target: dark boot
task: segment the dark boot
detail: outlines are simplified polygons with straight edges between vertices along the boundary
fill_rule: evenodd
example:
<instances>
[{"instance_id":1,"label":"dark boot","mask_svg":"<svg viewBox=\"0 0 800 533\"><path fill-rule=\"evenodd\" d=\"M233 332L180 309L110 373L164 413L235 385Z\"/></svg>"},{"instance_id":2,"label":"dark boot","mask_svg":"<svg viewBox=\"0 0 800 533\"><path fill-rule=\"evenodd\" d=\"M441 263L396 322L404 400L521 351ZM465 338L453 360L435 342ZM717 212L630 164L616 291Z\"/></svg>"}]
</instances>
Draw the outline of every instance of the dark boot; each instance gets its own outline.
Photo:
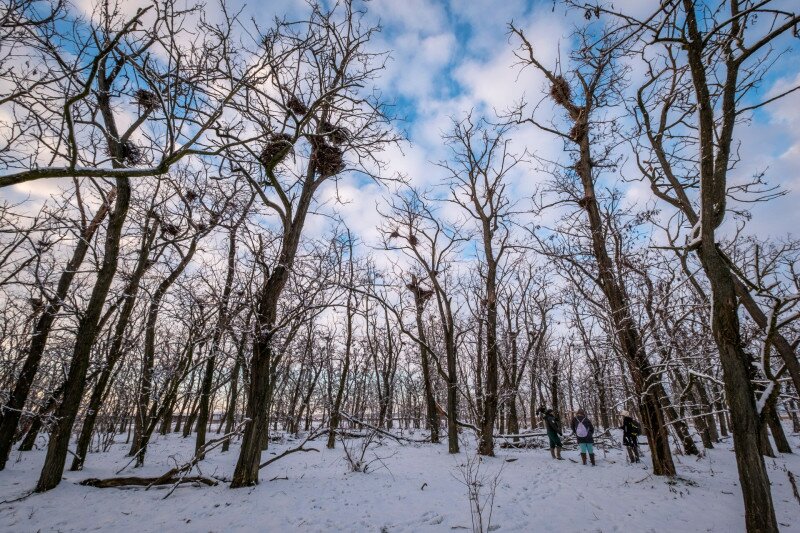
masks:
<instances>
[{"instance_id":1,"label":"dark boot","mask_svg":"<svg viewBox=\"0 0 800 533\"><path fill-rule=\"evenodd\" d=\"M555 448L550 448L551 456L553 459L557 459L556 458Z\"/></svg>"},{"instance_id":2,"label":"dark boot","mask_svg":"<svg viewBox=\"0 0 800 533\"><path fill-rule=\"evenodd\" d=\"M583 465L586 465L587 463L587 455L584 453L582 453L580 454Z\"/></svg>"},{"instance_id":3,"label":"dark boot","mask_svg":"<svg viewBox=\"0 0 800 533\"><path fill-rule=\"evenodd\" d=\"M561 448L556 448L556 459L559 460L563 460L563 458L561 456Z\"/></svg>"},{"instance_id":4,"label":"dark boot","mask_svg":"<svg viewBox=\"0 0 800 533\"><path fill-rule=\"evenodd\" d=\"M590 461L592 466L596 466L595 458L595 454L593 453L591 454L589 454Z\"/></svg>"}]
</instances>

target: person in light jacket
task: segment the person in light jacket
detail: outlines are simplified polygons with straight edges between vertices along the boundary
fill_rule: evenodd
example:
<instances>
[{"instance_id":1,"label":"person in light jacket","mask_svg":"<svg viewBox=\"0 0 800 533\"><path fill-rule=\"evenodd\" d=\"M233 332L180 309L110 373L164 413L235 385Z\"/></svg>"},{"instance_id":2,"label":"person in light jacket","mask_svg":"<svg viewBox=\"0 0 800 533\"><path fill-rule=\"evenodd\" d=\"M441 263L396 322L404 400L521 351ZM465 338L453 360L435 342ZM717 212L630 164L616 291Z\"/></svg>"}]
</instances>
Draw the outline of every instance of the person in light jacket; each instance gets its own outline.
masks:
<instances>
[{"instance_id":1,"label":"person in light jacket","mask_svg":"<svg viewBox=\"0 0 800 533\"><path fill-rule=\"evenodd\" d=\"M587 454L593 467L596 465L593 447L593 439L594 427L591 421L587 416L583 409L579 409L576 413L571 422L571 428L576 437L579 444L581 458L584 465L587 465Z\"/></svg>"}]
</instances>

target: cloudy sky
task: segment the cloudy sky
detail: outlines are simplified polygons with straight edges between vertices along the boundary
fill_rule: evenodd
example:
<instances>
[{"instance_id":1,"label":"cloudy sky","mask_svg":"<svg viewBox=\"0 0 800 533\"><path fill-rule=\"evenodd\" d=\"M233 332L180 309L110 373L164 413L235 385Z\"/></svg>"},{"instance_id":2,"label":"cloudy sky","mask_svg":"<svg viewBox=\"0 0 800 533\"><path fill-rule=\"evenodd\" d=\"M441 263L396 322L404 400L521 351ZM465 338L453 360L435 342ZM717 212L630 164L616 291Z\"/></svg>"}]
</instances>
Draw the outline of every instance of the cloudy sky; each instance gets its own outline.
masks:
<instances>
[{"instance_id":1,"label":"cloudy sky","mask_svg":"<svg viewBox=\"0 0 800 533\"><path fill-rule=\"evenodd\" d=\"M378 85L388 99L396 103L397 127L405 131L410 141L386 154L390 173L402 173L419 186L436 186L443 173L434 163L448 156L441 139L452 118L462 117L468 110L491 116L495 109L502 111L522 97L538 102L546 88L543 78L530 69L520 72L512 54L518 43L509 37L507 30L509 21L524 29L540 57L551 67L560 56L564 60L573 28L583 22L583 12L569 11L550 0L509 0L502 2L487 0L373 0L365 4L370 16L383 27L374 44L377 49L391 51L391 59ZM763 235L781 235L796 231L800 222L799 198L800 140L800 93L795 93L757 116L739 131L742 161L738 171L744 176L766 169L768 180L791 190L787 196L755 209L750 231ZM344 177L337 191L348 203L335 208L366 241L374 241L380 220L376 207L389 192L386 188ZM250 2L243 11L267 26L274 15L286 15L289 19L302 17L309 7L303 0L279 0L268 2ZM560 141L528 128L514 132L515 146L552 160L563 156ZM768 80L764 92L777 92L800 81L797 69L798 51L792 51L783 57ZM56 190L59 184L39 182L15 187L13 191L0 190L0 198L28 197L38 203ZM544 178L532 165L517 170L512 187L521 200ZM640 16L652 10L656 0L614 0L614 6ZM644 184L621 183L629 201L643 205L652 200ZM321 217L308 228L313 232L320 231L324 222ZM553 113L552 103L545 101L542 113ZM218 9L213 2L207 2L207 11ZM786 41L786 45L800 46L800 40ZM85 9L93 2L82 0ZM332 187L323 194L334 195Z\"/></svg>"}]
</instances>

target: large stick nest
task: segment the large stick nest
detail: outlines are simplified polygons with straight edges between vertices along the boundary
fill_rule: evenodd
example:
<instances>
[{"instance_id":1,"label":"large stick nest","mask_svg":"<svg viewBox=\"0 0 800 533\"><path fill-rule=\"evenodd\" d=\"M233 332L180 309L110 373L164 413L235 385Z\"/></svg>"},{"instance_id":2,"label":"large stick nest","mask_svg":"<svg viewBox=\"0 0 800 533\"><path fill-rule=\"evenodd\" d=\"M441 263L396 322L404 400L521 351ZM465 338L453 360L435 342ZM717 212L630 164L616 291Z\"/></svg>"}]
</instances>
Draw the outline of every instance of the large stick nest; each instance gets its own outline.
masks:
<instances>
[{"instance_id":1,"label":"large stick nest","mask_svg":"<svg viewBox=\"0 0 800 533\"><path fill-rule=\"evenodd\" d=\"M296 95L291 95L286 102L286 107L295 114L299 116L305 115L308 111L307 107Z\"/></svg>"},{"instance_id":2,"label":"large stick nest","mask_svg":"<svg viewBox=\"0 0 800 533\"><path fill-rule=\"evenodd\" d=\"M147 112L152 111L159 106L160 102L156 94L150 91L143 89L138 89L134 95L136 102L143 110Z\"/></svg>"},{"instance_id":3,"label":"large stick nest","mask_svg":"<svg viewBox=\"0 0 800 533\"><path fill-rule=\"evenodd\" d=\"M316 165L316 172L322 177L329 177L337 174L343 171L345 167L343 152L339 147L329 144L323 141L316 141L312 153L312 159Z\"/></svg>"},{"instance_id":4,"label":"large stick nest","mask_svg":"<svg viewBox=\"0 0 800 533\"><path fill-rule=\"evenodd\" d=\"M563 76L557 76L550 88L550 95L553 100L560 105L567 106L571 104L571 89L569 84Z\"/></svg>"},{"instance_id":5,"label":"large stick nest","mask_svg":"<svg viewBox=\"0 0 800 533\"><path fill-rule=\"evenodd\" d=\"M326 121L321 124L321 134L326 135L334 145L341 145L347 142L350 133L346 128L332 124L332 123Z\"/></svg>"},{"instance_id":6,"label":"large stick nest","mask_svg":"<svg viewBox=\"0 0 800 533\"><path fill-rule=\"evenodd\" d=\"M282 161L291 151L293 147L292 141L294 137L285 133L271 134L268 141L265 145L259 157L259 161L266 167L273 167Z\"/></svg>"},{"instance_id":7,"label":"large stick nest","mask_svg":"<svg viewBox=\"0 0 800 533\"><path fill-rule=\"evenodd\" d=\"M129 140L119 144L119 154L113 154L108 148L106 151L107 155L113 157L123 164L130 165L136 165L141 163L144 159L144 155L140 147L131 140Z\"/></svg>"}]
</instances>

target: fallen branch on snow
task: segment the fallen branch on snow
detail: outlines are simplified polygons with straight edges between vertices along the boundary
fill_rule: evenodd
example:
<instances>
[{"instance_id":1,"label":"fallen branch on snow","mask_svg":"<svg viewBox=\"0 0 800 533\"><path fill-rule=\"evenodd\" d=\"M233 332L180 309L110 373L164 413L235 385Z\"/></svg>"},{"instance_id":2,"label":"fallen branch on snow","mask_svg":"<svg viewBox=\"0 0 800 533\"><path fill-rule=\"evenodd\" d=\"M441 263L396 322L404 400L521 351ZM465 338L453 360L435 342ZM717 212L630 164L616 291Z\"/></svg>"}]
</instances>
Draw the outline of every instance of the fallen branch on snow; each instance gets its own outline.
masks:
<instances>
[{"instance_id":1,"label":"fallen branch on snow","mask_svg":"<svg viewBox=\"0 0 800 533\"><path fill-rule=\"evenodd\" d=\"M145 486L146 490L153 486L174 484L172 488L162 499L169 497L177 487L184 483L198 483L209 486L214 486L218 484L217 480L203 476L192 476L188 475L206 454L240 433L248 420L244 420L232 431L216 439L211 440L201 447L189 461L181 465L175 467L158 477L140 477L132 476L101 479L97 478L91 478L81 481L81 485L99 488L116 488L130 486Z\"/></svg>"},{"instance_id":2,"label":"fallen branch on snow","mask_svg":"<svg viewBox=\"0 0 800 533\"><path fill-rule=\"evenodd\" d=\"M351 422L357 424L362 425L380 434L396 440L400 445L404 441L415 443L426 443L431 441L428 439L422 440L412 439L407 437L403 437L395 435L378 427L362 421L342 411L339 412L341 416Z\"/></svg>"},{"instance_id":3,"label":"fallen branch on snow","mask_svg":"<svg viewBox=\"0 0 800 533\"><path fill-rule=\"evenodd\" d=\"M116 488L132 486L144 486L148 488L152 486L163 485L167 485L175 483L198 483L209 486L214 486L218 484L216 480L202 476L194 476L178 478L161 476L157 477L134 477L119 477L102 479L96 478L90 478L80 481L80 485L98 488Z\"/></svg>"},{"instance_id":4,"label":"fallen branch on snow","mask_svg":"<svg viewBox=\"0 0 800 533\"><path fill-rule=\"evenodd\" d=\"M309 434L302 442L299 446L287 450L264 462L259 465L259 470L280 459L288 455L299 452L319 452L319 450L315 448L305 448L305 444L312 440L313 440L320 436L328 433L328 428L321 428Z\"/></svg>"}]
</instances>

